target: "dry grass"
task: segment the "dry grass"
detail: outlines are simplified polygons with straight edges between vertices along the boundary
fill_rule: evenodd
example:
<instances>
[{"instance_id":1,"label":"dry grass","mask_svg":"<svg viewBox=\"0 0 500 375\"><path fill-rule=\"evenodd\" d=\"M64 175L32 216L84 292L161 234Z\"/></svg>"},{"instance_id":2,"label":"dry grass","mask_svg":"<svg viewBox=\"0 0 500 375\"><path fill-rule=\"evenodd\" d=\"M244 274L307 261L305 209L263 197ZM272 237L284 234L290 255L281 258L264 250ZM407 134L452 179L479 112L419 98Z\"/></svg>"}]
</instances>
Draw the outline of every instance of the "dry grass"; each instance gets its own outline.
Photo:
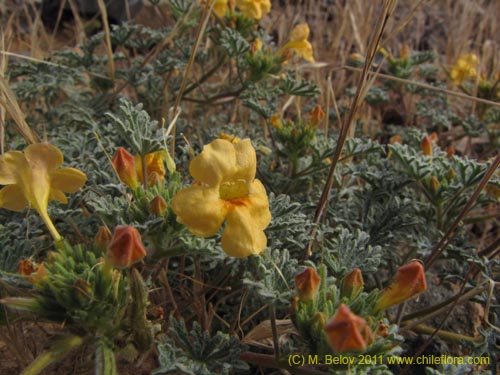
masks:
<instances>
[{"instance_id":1,"label":"dry grass","mask_svg":"<svg viewBox=\"0 0 500 375\"><path fill-rule=\"evenodd\" d=\"M380 45L397 57L404 45L413 50L431 50L436 53L437 59L444 69L442 79L461 53L474 52L481 57L481 72L488 74L500 70L500 27L497 21L500 16L500 3L495 1L419 1L399 0L394 13L388 20ZM322 64L303 67L303 72L317 83L322 92L318 100L323 107L334 108L333 98L342 99L346 87L355 85L359 77L351 71L345 69L346 61L352 53L366 54L371 36L382 8L383 1L375 2L363 0L341 1L309 0L285 0L282 7L275 6L270 16L265 18L261 23L266 30L277 36L275 42L279 46L284 44L293 26L301 22L309 22L316 60ZM56 31L47 31L34 5L27 1L18 6L11 0L5 3L0 15L4 28L2 34L6 51L37 59L45 58L54 50L64 47L75 48L83 39L83 31L88 23L99 21L99 17L86 23L77 15L71 24L58 22ZM168 17L165 7L155 7L145 6L135 20L156 27L164 26ZM371 122L379 122L376 114L362 105L359 116ZM452 99L461 108L463 101ZM109 68L112 75L114 68L111 59ZM459 92L451 84L449 90ZM374 130L366 129L368 133L374 134ZM68 3L75 7L72 0Z\"/></svg>"}]
</instances>

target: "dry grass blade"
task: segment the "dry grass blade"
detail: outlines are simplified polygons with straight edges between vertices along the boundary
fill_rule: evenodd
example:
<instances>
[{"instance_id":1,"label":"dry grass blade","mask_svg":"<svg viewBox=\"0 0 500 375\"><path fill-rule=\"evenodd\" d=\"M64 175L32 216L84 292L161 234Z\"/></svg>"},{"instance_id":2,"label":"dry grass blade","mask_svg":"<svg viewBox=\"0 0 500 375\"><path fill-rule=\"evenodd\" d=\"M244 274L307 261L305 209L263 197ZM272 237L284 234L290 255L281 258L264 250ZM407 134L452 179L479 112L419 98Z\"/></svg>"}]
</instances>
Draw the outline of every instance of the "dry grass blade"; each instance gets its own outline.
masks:
<instances>
[{"instance_id":1,"label":"dry grass blade","mask_svg":"<svg viewBox=\"0 0 500 375\"><path fill-rule=\"evenodd\" d=\"M422 82L414 81L393 76L377 72L368 72L369 75L373 75L379 78L392 81L423 88L429 90L446 94L452 96L469 100L475 102L485 104L489 106L500 107L500 103L474 96L469 95L462 92L454 91L430 85ZM361 69L356 67L348 66L343 66L337 69L344 69L354 71L361 71Z\"/></svg>"},{"instance_id":2,"label":"dry grass blade","mask_svg":"<svg viewBox=\"0 0 500 375\"><path fill-rule=\"evenodd\" d=\"M369 86L368 77L368 73L380 44L380 42L388 20L393 12L397 2L396 0L388 0L384 2L382 11L378 19L376 27L367 49L367 56L360 76L358 82L355 96L346 120L342 124L336 148L333 156L331 165L326 182L323 189L319 202L316 209L314 221L315 225L319 224L323 215L326 206L328 202L329 193L333 185L334 175L337 164L345 142L358 108L364 97ZM313 228L310 241L306 249L305 259L311 254L317 231Z\"/></svg>"},{"instance_id":3,"label":"dry grass blade","mask_svg":"<svg viewBox=\"0 0 500 375\"><path fill-rule=\"evenodd\" d=\"M40 142L40 138L34 133L25 120L24 115L21 110L18 104L14 94L5 80L3 76L0 76L0 105L4 107L5 111L11 116L15 123L15 128L24 139L30 144Z\"/></svg>"},{"instance_id":4,"label":"dry grass blade","mask_svg":"<svg viewBox=\"0 0 500 375\"><path fill-rule=\"evenodd\" d=\"M113 55L112 42L111 44L110 30L106 6L103 0L98 0L98 4L101 15L102 23L105 36L106 46L106 50L108 57L109 71L111 79L114 83L115 79L115 67Z\"/></svg>"},{"instance_id":5,"label":"dry grass blade","mask_svg":"<svg viewBox=\"0 0 500 375\"><path fill-rule=\"evenodd\" d=\"M182 82L174 104L172 113L176 114L185 89L187 85L188 76L193 65L195 60L197 51L199 47L209 19L216 1L212 0L204 9L199 26L191 55L185 70L183 76ZM176 129L174 124L172 131L171 154L175 154L175 133Z\"/></svg>"}]
</instances>

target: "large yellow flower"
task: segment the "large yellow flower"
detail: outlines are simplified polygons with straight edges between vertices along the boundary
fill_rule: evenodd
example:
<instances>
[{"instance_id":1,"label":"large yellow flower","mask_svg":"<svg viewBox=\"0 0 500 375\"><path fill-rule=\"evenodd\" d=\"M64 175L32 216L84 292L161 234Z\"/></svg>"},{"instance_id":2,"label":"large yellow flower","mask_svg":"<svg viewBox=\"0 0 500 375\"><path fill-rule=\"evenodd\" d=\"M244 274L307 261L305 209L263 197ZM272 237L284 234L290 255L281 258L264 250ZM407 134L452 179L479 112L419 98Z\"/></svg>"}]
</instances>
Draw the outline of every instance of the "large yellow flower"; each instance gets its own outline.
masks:
<instances>
[{"instance_id":1,"label":"large yellow flower","mask_svg":"<svg viewBox=\"0 0 500 375\"><path fill-rule=\"evenodd\" d=\"M228 255L240 258L259 253L267 246L267 240L264 231L271 219L268 198L264 187L259 180L255 179L256 169L256 153L249 139L231 141L224 139L218 139L204 147L203 152L192 160L189 167L190 173L195 179L193 185L178 192L172 200L172 208L177 216L177 220L185 225L192 233L204 237L214 236L226 220L226 225L222 235L222 247Z\"/></svg>"},{"instance_id":2,"label":"large yellow flower","mask_svg":"<svg viewBox=\"0 0 500 375\"><path fill-rule=\"evenodd\" d=\"M0 184L7 186L0 190L0 207L15 211L22 211L27 205L37 211L48 228L51 234L57 242L61 239L48 214L48 202L53 199L63 203L67 203L67 199L64 193L74 193L83 186L87 178L83 172L73 168L64 168L58 169L63 163L64 158L60 150L56 147L46 143L38 143L28 146L23 152L17 151L9 151L0 157Z\"/></svg>"},{"instance_id":3,"label":"large yellow flower","mask_svg":"<svg viewBox=\"0 0 500 375\"><path fill-rule=\"evenodd\" d=\"M265 14L269 13L271 9L271 4L270 0L235 0L234 3L246 17L252 18L256 20L260 20L263 16Z\"/></svg>"},{"instance_id":4,"label":"large yellow flower","mask_svg":"<svg viewBox=\"0 0 500 375\"><path fill-rule=\"evenodd\" d=\"M308 40L310 32L309 26L305 23L297 25L291 32L290 41L281 49L286 50L293 50L297 56L301 57L310 62L314 62L313 51L312 46Z\"/></svg>"}]
</instances>

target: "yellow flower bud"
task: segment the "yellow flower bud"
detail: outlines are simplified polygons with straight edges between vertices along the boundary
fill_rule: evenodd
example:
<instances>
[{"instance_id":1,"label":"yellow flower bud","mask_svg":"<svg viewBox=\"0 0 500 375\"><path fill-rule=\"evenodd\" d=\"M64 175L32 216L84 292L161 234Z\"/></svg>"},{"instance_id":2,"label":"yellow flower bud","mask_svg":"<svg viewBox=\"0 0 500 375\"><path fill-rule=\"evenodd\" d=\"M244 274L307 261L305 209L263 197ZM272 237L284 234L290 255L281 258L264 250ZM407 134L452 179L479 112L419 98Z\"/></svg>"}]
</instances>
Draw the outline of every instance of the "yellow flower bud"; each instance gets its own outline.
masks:
<instances>
[{"instance_id":1,"label":"yellow flower bud","mask_svg":"<svg viewBox=\"0 0 500 375\"><path fill-rule=\"evenodd\" d=\"M440 183L437 177L432 175L429 181L430 186L433 191L437 191L439 189L440 185Z\"/></svg>"},{"instance_id":2,"label":"yellow flower bud","mask_svg":"<svg viewBox=\"0 0 500 375\"><path fill-rule=\"evenodd\" d=\"M279 115L278 114L274 114L270 117L269 121L272 126L276 129L281 129L283 126L283 124Z\"/></svg>"},{"instance_id":3,"label":"yellow flower bud","mask_svg":"<svg viewBox=\"0 0 500 375\"><path fill-rule=\"evenodd\" d=\"M256 38L251 45L250 51L251 55L255 55L258 52L262 50L263 44L261 40L257 38Z\"/></svg>"}]
</instances>

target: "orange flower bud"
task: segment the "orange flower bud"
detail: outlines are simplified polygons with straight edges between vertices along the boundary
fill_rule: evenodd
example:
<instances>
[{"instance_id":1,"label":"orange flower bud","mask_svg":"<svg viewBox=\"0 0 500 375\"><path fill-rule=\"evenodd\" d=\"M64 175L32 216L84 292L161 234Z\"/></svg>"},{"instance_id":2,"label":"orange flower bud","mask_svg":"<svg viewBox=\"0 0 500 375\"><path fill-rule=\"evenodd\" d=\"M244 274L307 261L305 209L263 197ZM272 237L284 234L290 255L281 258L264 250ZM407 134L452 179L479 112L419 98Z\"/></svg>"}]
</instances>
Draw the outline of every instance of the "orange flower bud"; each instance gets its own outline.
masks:
<instances>
[{"instance_id":1,"label":"orange flower bud","mask_svg":"<svg viewBox=\"0 0 500 375\"><path fill-rule=\"evenodd\" d=\"M439 139L438 134L436 132L432 132L430 135L430 138L433 143L437 143Z\"/></svg>"},{"instance_id":2,"label":"orange flower bud","mask_svg":"<svg viewBox=\"0 0 500 375\"><path fill-rule=\"evenodd\" d=\"M433 153L433 148L432 141L431 137L427 136L425 136L422 140L420 146L423 153L423 154L427 156L432 157Z\"/></svg>"},{"instance_id":3,"label":"orange flower bud","mask_svg":"<svg viewBox=\"0 0 500 375\"><path fill-rule=\"evenodd\" d=\"M329 343L336 353L341 353L347 351L364 351L367 347L367 343L366 339L373 342L372 334L370 328L366 325L366 321L362 318L352 313L347 305L341 303L334 318L326 325L325 330Z\"/></svg>"},{"instance_id":4,"label":"orange flower bud","mask_svg":"<svg viewBox=\"0 0 500 375\"><path fill-rule=\"evenodd\" d=\"M397 143L401 144L402 142L402 137L399 135L395 135L391 137L390 136L389 143L390 144L397 144Z\"/></svg>"},{"instance_id":5,"label":"orange flower bud","mask_svg":"<svg viewBox=\"0 0 500 375\"><path fill-rule=\"evenodd\" d=\"M119 147L112 161L113 166L117 173L121 181L131 188L135 190L138 186L138 182L136 172L135 158L122 147Z\"/></svg>"},{"instance_id":6,"label":"orange flower bud","mask_svg":"<svg viewBox=\"0 0 500 375\"><path fill-rule=\"evenodd\" d=\"M21 275L26 276L28 281L34 283L32 284L37 284L41 282L46 276L46 271L44 265L34 262L30 259L22 259L18 264L18 271Z\"/></svg>"},{"instance_id":7,"label":"orange flower bud","mask_svg":"<svg viewBox=\"0 0 500 375\"><path fill-rule=\"evenodd\" d=\"M20 260L17 266L18 270L18 273L24 276L28 276L35 272L37 268L37 264L30 259L23 259L21 260Z\"/></svg>"},{"instance_id":8,"label":"orange flower bud","mask_svg":"<svg viewBox=\"0 0 500 375\"><path fill-rule=\"evenodd\" d=\"M314 268L311 267L307 267L306 270L300 273L295 276L295 281L298 292L299 298L301 302L309 302L313 301L318 292L321 281L320 277Z\"/></svg>"},{"instance_id":9,"label":"orange flower bud","mask_svg":"<svg viewBox=\"0 0 500 375\"><path fill-rule=\"evenodd\" d=\"M150 209L153 214L157 216L163 216L167 210L168 206L164 199L161 196L157 195L151 200L150 205Z\"/></svg>"},{"instance_id":10,"label":"orange flower bud","mask_svg":"<svg viewBox=\"0 0 500 375\"><path fill-rule=\"evenodd\" d=\"M314 127L318 125L323 119L325 117L325 113L322 109L320 105L318 104L317 106L313 108L314 109L309 112L310 118L310 125Z\"/></svg>"},{"instance_id":11,"label":"orange flower bud","mask_svg":"<svg viewBox=\"0 0 500 375\"><path fill-rule=\"evenodd\" d=\"M109 245L107 255L107 259L112 266L119 268L125 268L137 262L146 256L146 250L141 240L141 237L137 229L131 226L124 225L116 227L110 244Z\"/></svg>"},{"instance_id":12,"label":"orange flower bud","mask_svg":"<svg viewBox=\"0 0 500 375\"><path fill-rule=\"evenodd\" d=\"M350 296L357 293L362 290L364 286L364 282L362 274L360 268L356 268L346 276L343 281L342 294L345 296Z\"/></svg>"},{"instance_id":13,"label":"orange flower bud","mask_svg":"<svg viewBox=\"0 0 500 375\"><path fill-rule=\"evenodd\" d=\"M112 234L109 229L105 226L101 226L98 231L96 235L94 240L94 244L95 248L96 248L103 251L107 248L110 243L112 238Z\"/></svg>"},{"instance_id":14,"label":"orange flower bud","mask_svg":"<svg viewBox=\"0 0 500 375\"><path fill-rule=\"evenodd\" d=\"M408 264L399 268L395 278L390 287L386 289L382 292L375 308L377 310L384 310L392 306L400 303L426 290L426 283L424 267L417 259Z\"/></svg>"},{"instance_id":15,"label":"orange flower bud","mask_svg":"<svg viewBox=\"0 0 500 375\"><path fill-rule=\"evenodd\" d=\"M456 152L456 151L453 145L451 145L447 148L446 152L447 154L447 158L450 159Z\"/></svg>"},{"instance_id":16,"label":"orange flower bud","mask_svg":"<svg viewBox=\"0 0 500 375\"><path fill-rule=\"evenodd\" d=\"M403 46L400 53L400 60L409 60L410 54L410 50L408 46L407 45L403 45Z\"/></svg>"}]
</instances>

